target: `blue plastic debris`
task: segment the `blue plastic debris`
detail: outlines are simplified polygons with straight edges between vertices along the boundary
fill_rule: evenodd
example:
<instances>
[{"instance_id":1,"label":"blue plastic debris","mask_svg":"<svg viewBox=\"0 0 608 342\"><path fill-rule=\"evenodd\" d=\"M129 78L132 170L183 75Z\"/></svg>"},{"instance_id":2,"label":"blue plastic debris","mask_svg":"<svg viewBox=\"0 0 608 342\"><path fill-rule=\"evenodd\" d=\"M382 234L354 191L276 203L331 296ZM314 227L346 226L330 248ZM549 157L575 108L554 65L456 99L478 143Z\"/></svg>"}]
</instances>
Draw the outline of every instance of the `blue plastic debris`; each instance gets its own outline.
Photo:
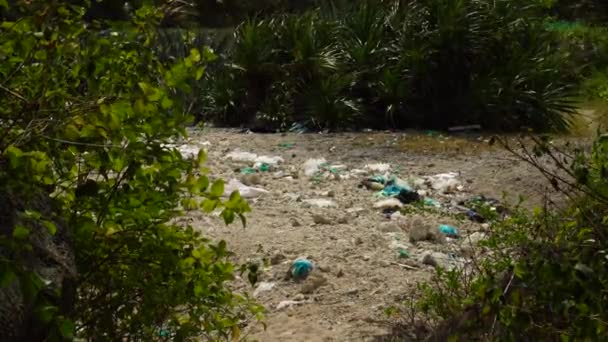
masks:
<instances>
[{"instance_id":1,"label":"blue plastic debris","mask_svg":"<svg viewBox=\"0 0 608 342\"><path fill-rule=\"evenodd\" d=\"M293 279L300 280L306 279L314 267L313 263L307 259L299 258L294 261L291 267L291 274Z\"/></svg>"},{"instance_id":2,"label":"blue plastic debris","mask_svg":"<svg viewBox=\"0 0 608 342\"><path fill-rule=\"evenodd\" d=\"M459 236L458 231L455 227L448 225L440 225L439 227L439 231L449 237L457 237Z\"/></svg>"}]
</instances>

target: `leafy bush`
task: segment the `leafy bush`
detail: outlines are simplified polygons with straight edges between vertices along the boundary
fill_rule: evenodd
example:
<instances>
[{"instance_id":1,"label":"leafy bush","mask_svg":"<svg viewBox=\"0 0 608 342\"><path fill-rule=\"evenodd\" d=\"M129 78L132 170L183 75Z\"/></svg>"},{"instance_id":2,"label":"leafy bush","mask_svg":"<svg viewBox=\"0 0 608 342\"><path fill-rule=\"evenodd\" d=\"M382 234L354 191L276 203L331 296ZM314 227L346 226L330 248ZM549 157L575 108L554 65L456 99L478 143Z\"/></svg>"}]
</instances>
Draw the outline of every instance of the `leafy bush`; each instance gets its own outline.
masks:
<instances>
[{"instance_id":1,"label":"leafy bush","mask_svg":"<svg viewBox=\"0 0 608 342\"><path fill-rule=\"evenodd\" d=\"M488 251L473 269L438 273L436 283L426 286L426 294L418 304L420 309L433 324L431 338L444 341L449 338L503 340L596 340L608 332L605 289L608 281L607 265L608 181L608 135L599 135L590 152L580 148L573 149L573 154L565 153L547 140L535 139L536 144L534 148L512 146L503 141L507 148L524 160L538 168L569 201L565 208L547 206L532 213L519 209L514 211L510 217L493 225L490 239L481 243ZM547 167L546 160L551 160L555 167Z\"/></svg>"},{"instance_id":2,"label":"leafy bush","mask_svg":"<svg viewBox=\"0 0 608 342\"><path fill-rule=\"evenodd\" d=\"M13 324L3 328L3 337L25 340L57 340L75 337L103 340L186 340L195 337L215 339L238 335L241 320L260 313L260 309L246 298L231 292L227 284L233 277L235 266L228 261L229 254L225 242L213 243L191 227L181 227L174 219L185 211L202 208L206 213L219 208L227 224L250 209L236 192L226 201L222 201L223 182L209 178L203 165L205 152L192 159L185 159L176 149L165 146L186 133L182 127L189 118L177 93L190 91L190 78L202 78L205 64L213 57L209 50L190 49L186 55L163 60L155 50L160 12L144 5L134 13L133 22L102 32L96 23L84 24L84 8L56 2L26 2L19 9L19 20L0 22L0 198L5 199L0 240L0 282L3 301L2 320ZM53 245L59 245L70 252L53 252Z\"/></svg>"},{"instance_id":3,"label":"leafy bush","mask_svg":"<svg viewBox=\"0 0 608 342\"><path fill-rule=\"evenodd\" d=\"M444 128L454 124L479 123L489 128L516 129L525 126L541 129L565 129L573 106L567 99L571 93L561 69L561 58L551 48L556 42L555 34L544 29L543 9L520 1L460 0L456 1L419 0L406 2L394 1L365 1L354 4L328 5L304 15L283 15L268 19L247 21L237 30L235 48L225 62L237 67L222 69L209 76L212 80L216 74L222 81L222 91L211 92L221 99L208 102L221 104L209 116L229 125L248 124L262 117L268 122L281 123L271 129L302 121L322 127L429 127ZM276 114L277 103L284 103ZM226 120L226 110L230 111L230 120Z\"/></svg>"}]
</instances>

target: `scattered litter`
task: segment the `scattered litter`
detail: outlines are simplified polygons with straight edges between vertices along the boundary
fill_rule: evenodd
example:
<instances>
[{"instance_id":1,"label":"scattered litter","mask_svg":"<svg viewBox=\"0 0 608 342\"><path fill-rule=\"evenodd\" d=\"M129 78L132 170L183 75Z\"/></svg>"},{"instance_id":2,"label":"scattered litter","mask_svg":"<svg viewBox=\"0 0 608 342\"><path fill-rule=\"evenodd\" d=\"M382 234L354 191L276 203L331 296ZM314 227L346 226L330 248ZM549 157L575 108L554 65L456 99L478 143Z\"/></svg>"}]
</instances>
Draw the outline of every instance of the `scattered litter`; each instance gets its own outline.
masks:
<instances>
[{"instance_id":1,"label":"scattered litter","mask_svg":"<svg viewBox=\"0 0 608 342\"><path fill-rule=\"evenodd\" d=\"M301 301L285 300L287 301L282 301L278 304L276 308L277 310L281 310L287 308L289 308L293 306L307 303L307 301Z\"/></svg>"},{"instance_id":2,"label":"scattered litter","mask_svg":"<svg viewBox=\"0 0 608 342\"><path fill-rule=\"evenodd\" d=\"M315 175L321 168L321 166L327 163L327 161L323 158L316 159L312 158L306 161L303 165L304 173L306 176L311 177Z\"/></svg>"},{"instance_id":3,"label":"scattered litter","mask_svg":"<svg viewBox=\"0 0 608 342\"><path fill-rule=\"evenodd\" d=\"M459 174L454 172L449 172L427 177L426 182L431 188L442 193L452 193L461 188L461 183L458 179Z\"/></svg>"},{"instance_id":4,"label":"scattered litter","mask_svg":"<svg viewBox=\"0 0 608 342\"><path fill-rule=\"evenodd\" d=\"M254 291L253 294L254 298L255 297L259 296L261 293L272 291L271 290L275 287L276 283L270 282L261 282L261 284L260 282Z\"/></svg>"},{"instance_id":5,"label":"scattered litter","mask_svg":"<svg viewBox=\"0 0 608 342\"><path fill-rule=\"evenodd\" d=\"M327 199L306 199L308 200L303 200L303 202L311 206L322 208L337 207L337 205L334 201Z\"/></svg>"},{"instance_id":6,"label":"scattered litter","mask_svg":"<svg viewBox=\"0 0 608 342\"><path fill-rule=\"evenodd\" d=\"M257 165L266 164L273 166L275 166L279 164L284 162L284 158L277 156L258 156L258 157L254 159L254 161Z\"/></svg>"},{"instance_id":7,"label":"scattered litter","mask_svg":"<svg viewBox=\"0 0 608 342\"><path fill-rule=\"evenodd\" d=\"M483 223L486 221L485 218L478 213L474 210L468 210L466 213L467 216L471 221L479 223Z\"/></svg>"},{"instance_id":8,"label":"scattered litter","mask_svg":"<svg viewBox=\"0 0 608 342\"><path fill-rule=\"evenodd\" d=\"M405 249L401 248L397 250L399 251L398 252L399 258L406 259L410 257L409 253Z\"/></svg>"},{"instance_id":9,"label":"scattered litter","mask_svg":"<svg viewBox=\"0 0 608 342\"><path fill-rule=\"evenodd\" d=\"M255 169L251 167L245 167L240 170L241 175L242 174L252 174L256 173L256 169Z\"/></svg>"},{"instance_id":10,"label":"scattered litter","mask_svg":"<svg viewBox=\"0 0 608 342\"><path fill-rule=\"evenodd\" d=\"M297 133L300 134L306 133L308 132L308 128L307 128L305 123L301 122L295 122L297 123L293 123L289 130L291 132Z\"/></svg>"},{"instance_id":11,"label":"scattered litter","mask_svg":"<svg viewBox=\"0 0 608 342\"><path fill-rule=\"evenodd\" d=\"M432 198L428 198L428 197L424 199L424 204L428 206L432 206L438 208L442 207L441 206L441 204L436 200Z\"/></svg>"},{"instance_id":12,"label":"scattered litter","mask_svg":"<svg viewBox=\"0 0 608 342\"><path fill-rule=\"evenodd\" d=\"M290 268L290 273L292 278L296 280L302 280L307 278L314 268L314 266L312 262L304 258L297 258L293 263Z\"/></svg>"},{"instance_id":13,"label":"scattered litter","mask_svg":"<svg viewBox=\"0 0 608 342\"><path fill-rule=\"evenodd\" d=\"M238 191L243 198L254 198L259 197L263 195L269 194L269 191L265 190L265 189L247 186L236 179L231 179L224 187L224 192L223 197L229 197L234 191Z\"/></svg>"},{"instance_id":14,"label":"scattered litter","mask_svg":"<svg viewBox=\"0 0 608 342\"><path fill-rule=\"evenodd\" d=\"M261 172L269 172L271 168L271 165L266 163L258 162L257 161L254 165L254 169L256 169Z\"/></svg>"},{"instance_id":15,"label":"scattered litter","mask_svg":"<svg viewBox=\"0 0 608 342\"><path fill-rule=\"evenodd\" d=\"M420 201L420 196L417 192L405 189L402 189L399 193L396 198L402 202L402 203L407 204Z\"/></svg>"},{"instance_id":16,"label":"scattered litter","mask_svg":"<svg viewBox=\"0 0 608 342\"><path fill-rule=\"evenodd\" d=\"M403 207L403 203L397 199L395 198L390 198L388 199L382 200L378 202L374 203L373 208L378 209L398 209Z\"/></svg>"},{"instance_id":17,"label":"scattered litter","mask_svg":"<svg viewBox=\"0 0 608 342\"><path fill-rule=\"evenodd\" d=\"M371 171L378 172L386 172L390 170L390 164L384 163L377 163L373 164L369 164L365 165L365 168Z\"/></svg>"},{"instance_id":18,"label":"scattered litter","mask_svg":"<svg viewBox=\"0 0 608 342\"><path fill-rule=\"evenodd\" d=\"M197 156L200 150L201 149L197 146L184 144L178 147L177 148L184 158L193 158Z\"/></svg>"},{"instance_id":19,"label":"scattered litter","mask_svg":"<svg viewBox=\"0 0 608 342\"><path fill-rule=\"evenodd\" d=\"M258 157L257 154L235 150L235 151L228 153L224 158L229 159L235 162L252 163L254 163Z\"/></svg>"},{"instance_id":20,"label":"scattered litter","mask_svg":"<svg viewBox=\"0 0 608 342\"><path fill-rule=\"evenodd\" d=\"M439 227L439 231L443 234L449 237L453 237L456 238L459 236L458 231L455 227L448 225L440 225Z\"/></svg>"}]
</instances>

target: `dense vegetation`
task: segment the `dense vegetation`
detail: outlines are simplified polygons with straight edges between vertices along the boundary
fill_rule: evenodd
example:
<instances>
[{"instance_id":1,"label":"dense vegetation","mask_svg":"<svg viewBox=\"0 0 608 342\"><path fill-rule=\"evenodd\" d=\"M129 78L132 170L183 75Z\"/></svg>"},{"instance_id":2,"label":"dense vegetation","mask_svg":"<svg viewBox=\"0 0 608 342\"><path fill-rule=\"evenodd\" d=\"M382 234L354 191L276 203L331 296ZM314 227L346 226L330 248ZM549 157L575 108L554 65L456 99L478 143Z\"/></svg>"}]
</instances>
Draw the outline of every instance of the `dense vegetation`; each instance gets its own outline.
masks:
<instances>
[{"instance_id":1,"label":"dense vegetation","mask_svg":"<svg viewBox=\"0 0 608 342\"><path fill-rule=\"evenodd\" d=\"M573 108L568 100L572 94L562 55L552 48L558 43L557 34L545 28L546 19L541 6L530 5L528 1L505 1L468 0L452 1L418 0L414 1L360 1L353 5L325 6L297 15L281 15L266 19L252 19L239 26L234 47L220 63L228 64L208 74L209 98L204 112L216 121L230 125L247 124L271 129L286 128L294 122L302 122L315 128L360 127L384 128L426 127L443 128L459 124L480 124L489 129L518 129L525 126L537 129L565 129Z\"/></svg>"}]
</instances>

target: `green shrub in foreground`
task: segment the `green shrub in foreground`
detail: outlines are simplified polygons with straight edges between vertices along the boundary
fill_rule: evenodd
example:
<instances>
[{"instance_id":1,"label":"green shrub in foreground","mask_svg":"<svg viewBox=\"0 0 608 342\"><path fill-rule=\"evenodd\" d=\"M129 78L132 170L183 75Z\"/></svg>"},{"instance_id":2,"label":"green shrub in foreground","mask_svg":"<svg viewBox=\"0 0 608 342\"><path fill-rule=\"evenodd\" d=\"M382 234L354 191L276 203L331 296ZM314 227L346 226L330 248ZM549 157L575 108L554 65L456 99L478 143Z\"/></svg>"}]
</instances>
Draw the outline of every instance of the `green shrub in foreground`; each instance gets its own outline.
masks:
<instances>
[{"instance_id":1,"label":"green shrub in foreground","mask_svg":"<svg viewBox=\"0 0 608 342\"><path fill-rule=\"evenodd\" d=\"M250 208L235 192L227 201L220 200L224 187L221 180L210 180L204 167L205 152L192 159L184 159L178 151L162 146L185 134L183 127L188 118L175 92L188 92L190 78L200 79L211 53L194 49L172 61L161 62L153 49L160 15L152 8L144 5L133 14L133 22L102 33L94 23L85 26L82 8L50 1L24 3L19 21L0 21L0 196L3 200L3 219L0 240L0 282L3 300L2 321L14 323L2 328L4 338L24 340L61 340L75 337L100 341L218 339L238 336L241 322L260 313L260 309L246 298L231 292L228 286L235 270L224 242L211 242L191 227L179 226L174 219L188 210L220 211L225 221L231 222ZM53 252L56 244L68 251L65 258Z\"/></svg>"},{"instance_id":2,"label":"green shrub in foreground","mask_svg":"<svg viewBox=\"0 0 608 342\"><path fill-rule=\"evenodd\" d=\"M579 150L566 160L548 142L539 140L534 152L520 156L539 167L555 186L561 188L570 199L567 209L538 209L532 214L517 210L509 219L494 224L490 239L482 244L488 251L485 258L477 262L473 273L460 270L439 273L435 283L425 286L426 293L418 303L420 311L432 322L431 337L437 340L470 340L476 338L494 340L602 340L608 333L608 297L605 290L608 285L608 136L602 135L595 142L592 153L586 154ZM560 156L555 161L560 172L551 171L538 161L541 156Z\"/></svg>"}]
</instances>

